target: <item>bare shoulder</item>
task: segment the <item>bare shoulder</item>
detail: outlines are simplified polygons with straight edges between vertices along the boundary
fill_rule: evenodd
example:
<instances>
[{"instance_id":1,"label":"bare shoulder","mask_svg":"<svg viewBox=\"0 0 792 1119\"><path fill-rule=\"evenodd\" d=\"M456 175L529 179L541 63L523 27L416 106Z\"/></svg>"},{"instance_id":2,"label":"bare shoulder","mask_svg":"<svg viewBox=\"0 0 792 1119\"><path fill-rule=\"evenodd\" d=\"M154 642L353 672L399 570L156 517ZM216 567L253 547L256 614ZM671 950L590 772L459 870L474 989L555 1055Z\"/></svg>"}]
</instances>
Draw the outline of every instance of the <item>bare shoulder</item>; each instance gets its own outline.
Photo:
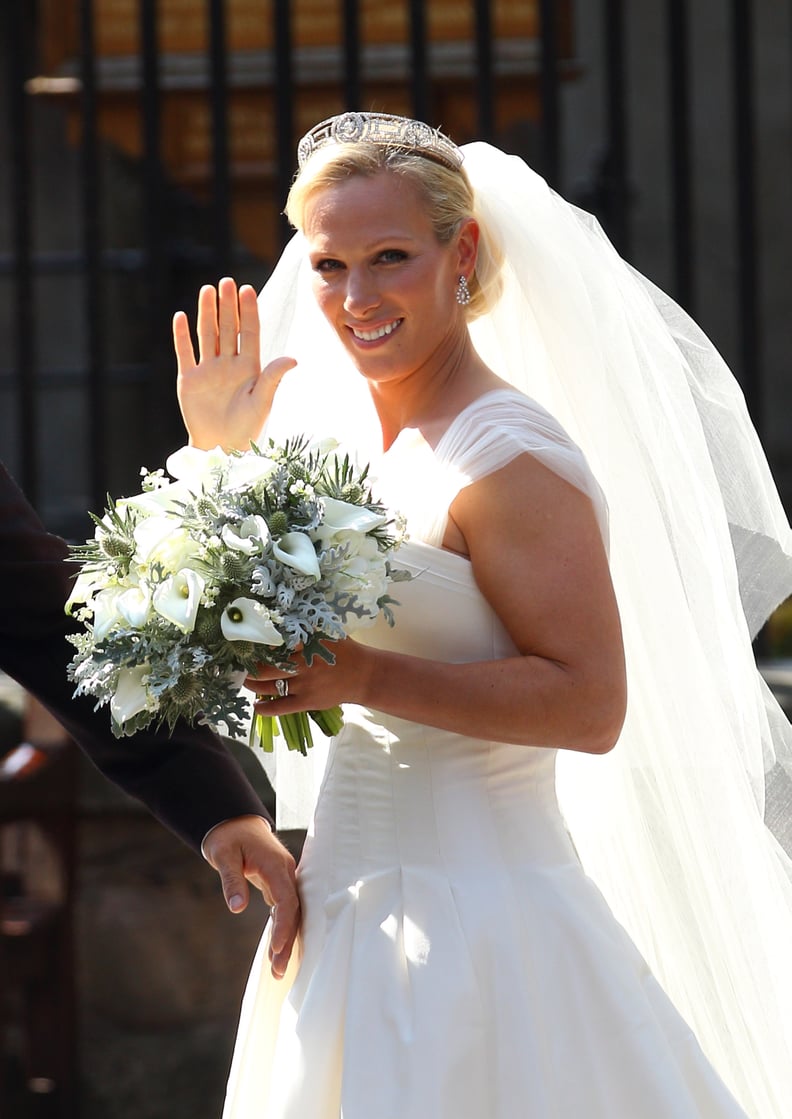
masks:
<instances>
[{"instance_id":1,"label":"bare shoulder","mask_svg":"<svg viewBox=\"0 0 792 1119\"><path fill-rule=\"evenodd\" d=\"M599 520L590 496L557 474L526 452L460 491L449 510L464 541L478 587L502 623L519 653L553 673L559 669L568 686L564 703L571 703L582 722L575 731L577 747L600 753L611 748L619 735L626 708L626 676L620 617Z\"/></svg>"},{"instance_id":2,"label":"bare shoulder","mask_svg":"<svg viewBox=\"0 0 792 1119\"><path fill-rule=\"evenodd\" d=\"M553 541L560 543L571 536L582 540L590 538L604 548L597 518L592 501L588 494L546 466L530 453L522 453L507 464L462 489L451 506L450 515L464 537L471 557L492 538L493 530L497 536L502 532L527 544L533 540L549 547Z\"/></svg>"},{"instance_id":3,"label":"bare shoulder","mask_svg":"<svg viewBox=\"0 0 792 1119\"><path fill-rule=\"evenodd\" d=\"M451 515L463 536L479 588L503 622L521 653L538 653L563 664L578 657L590 658L612 655L618 663L621 653L621 633L606 551L593 503L588 495L527 454L520 455L505 466L461 490L451 507Z\"/></svg>"}]
</instances>

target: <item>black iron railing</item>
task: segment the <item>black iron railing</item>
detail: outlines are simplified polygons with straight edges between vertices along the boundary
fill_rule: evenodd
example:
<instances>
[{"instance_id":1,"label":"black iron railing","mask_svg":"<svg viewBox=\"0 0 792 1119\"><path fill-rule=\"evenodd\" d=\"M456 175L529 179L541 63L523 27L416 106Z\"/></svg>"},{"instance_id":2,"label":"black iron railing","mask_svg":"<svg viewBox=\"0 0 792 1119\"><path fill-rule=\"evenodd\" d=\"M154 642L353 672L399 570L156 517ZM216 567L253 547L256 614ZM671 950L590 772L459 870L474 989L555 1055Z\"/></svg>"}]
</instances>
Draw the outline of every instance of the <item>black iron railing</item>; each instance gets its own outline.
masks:
<instances>
[{"instance_id":1,"label":"black iron railing","mask_svg":"<svg viewBox=\"0 0 792 1119\"><path fill-rule=\"evenodd\" d=\"M108 244L100 217L110 207L101 116L105 89L93 0L70 0L77 30L75 67L41 76L41 14L30 0L3 0L2 15L6 151L3 155L8 236L0 246L0 277L8 308L8 334L0 351L0 450L33 498L47 508L46 453L41 444L41 416L53 385L79 393L85 416L86 445L81 495L93 506L100 504L108 484L107 457L118 450L118 414L111 422L115 385L137 383L145 395L148 445L163 451L181 438L173 400L169 320L178 287L234 272L247 253L236 239L232 219L235 184L230 119L235 82L234 61L229 50L229 0L194 0L208 27L204 80L212 136L207 188L201 201L206 236L202 239L174 235L163 125L166 96L159 21L162 0L138 0L139 57L132 71L139 107L141 143L137 167L141 204L138 244ZM763 307L758 253L754 11L749 0L730 0L731 127L734 157L734 233L737 249L735 279L739 326L737 371L758 426L762 422L764 373L759 325ZM630 162L629 22L641 16L620 0L599 0L600 54L586 57L587 68L600 68L604 124L599 163L579 199L597 212L620 251L631 258L633 185ZM668 149L667 184L673 295L695 313L698 299L691 96L690 12L683 0L665 0ZM516 63L510 54L509 71L525 84L526 107L534 97L540 109L525 115L535 133L534 152L548 181L570 195L580 186L565 181L564 86L581 67L561 46L561 23L571 20L574 35L575 4L536 0L538 35ZM33 157L41 91L68 101L79 148L80 238L71 249L49 247L36 235L39 167ZM262 19L271 21L271 51L260 63L270 95L274 196L285 199L293 168L303 56L295 42L295 2L272 0L261 5ZM474 94L473 134L502 144L503 45L495 35L497 5L489 0L470 0L471 74L461 79ZM43 368L39 353L40 280L61 274L82 286L81 352L57 369ZM433 121L439 86L436 52L429 34L429 4L406 0L403 93L415 116ZM371 67L359 0L338 0L340 36L336 47L338 81L334 90L341 107L365 106ZM139 288L140 340L133 353L119 354L108 312L109 289L119 276L135 277ZM273 209L274 241L282 243L288 234L285 219ZM140 457L131 438L129 468ZM259 260L257 274L265 275L271 261Z\"/></svg>"}]
</instances>

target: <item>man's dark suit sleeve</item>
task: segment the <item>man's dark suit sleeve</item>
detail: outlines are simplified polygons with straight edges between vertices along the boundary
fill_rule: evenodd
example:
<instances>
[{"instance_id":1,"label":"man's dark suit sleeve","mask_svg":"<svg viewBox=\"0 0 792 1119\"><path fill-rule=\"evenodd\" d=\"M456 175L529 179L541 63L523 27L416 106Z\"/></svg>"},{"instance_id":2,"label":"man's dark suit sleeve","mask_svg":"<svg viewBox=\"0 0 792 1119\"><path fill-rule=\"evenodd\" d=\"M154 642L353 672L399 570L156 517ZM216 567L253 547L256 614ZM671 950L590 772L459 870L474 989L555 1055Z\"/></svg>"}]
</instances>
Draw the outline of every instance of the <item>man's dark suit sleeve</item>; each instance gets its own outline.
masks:
<instances>
[{"instance_id":1,"label":"man's dark suit sleeve","mask_svg":"<svg viewBox=\"0 0 792 1119\"><path fill-rule=\"evenodd\" d=\"M111 733L108 709L93 712L93 701L85 698L72 699L73 685L66 678L67 664L74 650L65 637L71 625L63 610L72 582L65 541L46 532L26 499L0 463L0 668L35 695L55 716L107 777L144 803L153 814L197 851L208 829L228 818L250 814L268 816L259 798L224 744L206 728L180 724L169 738L167 730L116 740Z\"/></svg>"}]
</instances>

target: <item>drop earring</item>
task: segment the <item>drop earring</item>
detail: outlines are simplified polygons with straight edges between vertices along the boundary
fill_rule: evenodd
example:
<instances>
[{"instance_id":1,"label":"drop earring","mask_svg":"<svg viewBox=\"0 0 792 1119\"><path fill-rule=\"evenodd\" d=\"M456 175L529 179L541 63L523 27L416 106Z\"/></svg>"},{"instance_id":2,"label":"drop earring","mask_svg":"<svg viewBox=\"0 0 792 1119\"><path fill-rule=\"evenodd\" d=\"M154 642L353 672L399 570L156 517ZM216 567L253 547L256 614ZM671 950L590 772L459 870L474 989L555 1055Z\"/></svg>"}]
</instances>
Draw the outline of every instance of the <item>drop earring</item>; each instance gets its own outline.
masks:
<instances>
[{"instance_id":1,"label":"drop earring","mask_svg":"<svg viewBox=\"0 0 792 1119\"><path fill-rule=\"evenodd\" d=\"M471 300L471 294L466 277L461 274L458 278L456 293L456 300L459 305L464 306L468 305Z\"/></svg>"}]
</instances>

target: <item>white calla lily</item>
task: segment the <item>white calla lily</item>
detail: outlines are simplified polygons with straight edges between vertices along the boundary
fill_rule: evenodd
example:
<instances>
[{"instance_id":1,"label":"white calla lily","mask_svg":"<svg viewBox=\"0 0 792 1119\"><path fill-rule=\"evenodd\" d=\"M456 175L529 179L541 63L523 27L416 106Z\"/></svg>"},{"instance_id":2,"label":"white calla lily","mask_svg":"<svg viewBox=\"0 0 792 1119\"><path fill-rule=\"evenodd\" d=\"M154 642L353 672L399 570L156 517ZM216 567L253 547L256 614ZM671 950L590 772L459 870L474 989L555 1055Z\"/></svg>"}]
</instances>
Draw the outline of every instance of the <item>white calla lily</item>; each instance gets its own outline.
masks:
<instances>
[{"instance_id":1,"label":"white calla lily","mask_svg":"<svg viewBox=\"0 0 792 1119\"><path fill-rule=\"evenodd\" d=\"M245 488L265 479L271 475L276 465L273 461L252 451L248 451L240 456L231 456L228 463L227 480L227 487L232 490Z\"/></svg>"},{"instance_id":2,"label":"white calla lily","mask_svg":"<svg viewBox=\"0 0 792 1119\"><path fill-rule=\"evenodd\" d=\"M150 666L146 664L129 669L120 669L115 693L110 702L111 713L117 723L122 724L149 707L149 698L144 681L150 670Z\"/></svg>"},{"instance_id":3,"label":"white calla lily","mask_svg":"<svg viewBox=\"0 0 792 1119\"><path fill-rule=\"evenodd\" d=\"M313 454L323 456L330 456L335 450L339 452L334 458L340 459L340 450L341 446L337 438L330 436L314 438L309 444L309 449Z\"/></svg>"},{"instance_id":4,"label":"white calla lily","mask_svg":"<svg viewBox=\"0 0 792 1119\"><path fill-rule=\"evenodd\" d=\"M289 532L282 535L277 542L273 540L273 553L280 562L307 576L318 579L321 573L315 548L313 542L305 533L295 532Z\"/></svg>"},{"instance_id":5,"label":"white calla lily","mask_svg":"<svg viewBox=\"0 0 792 1119\"><path fill-rule=\"evenodd\" d=\"M124 619L119 609L119 600L125 589L116 585L105 588L93 599L93 630L94 640L98 643L102 642L114 627Z\"/></svg>"},{"instance_id":6,"label":"white calla lily","mask_svg":"<svg viewBox=\"0 0 792 1119\"><path fill-rule=\"evenodd\" d=\"M171 477L179 481L185 482L194 493L199 493L205 482L209 483L218 469L226 469L230 457L218 446L208 451L186 445L170 455L166 462L166 468Z\"/></svg>"},{"instance_id":7,"label":"white calla lily","mask_svg":"<svg viewBox=\"0 0 792 1119\"><path fill-rule=\"evenodd\" d=\"M284 640L271 619L270 612L264 604L254 599L239 597L229 604L223 612L221 619L221 630L227 641L247 641L274 646L282 645Z\"/></svg>"},{"instance_id":8,"label":"white calla lily","mask_svg":"<svg viewBox=\"0 0 792 1119\"><path fill-rule=\"evenodd\" d=\"M181 503L188 501L193 497L191 487L184 482L175 482L154 490L142 492L130 497L119 499L116 503L117 512L122 513L129 508L149 516L154 516L164 513L169 513L175 516L179 516L181 511ZM108 518L104 518L102 523L112 530L112 523Z\"/></svg>"},{"instance_id":9,"label":"white calla lily","mask_svg":"<svg viewBox=\"0 0 792 1119\"><path fill-rule=\"evenodd\" d=\"M71 614L73 605L89 602L97 592L107 588L110 579L105 571L82 571L77 577L65 606L66 613Z\"/></svg>"},{"instance_id":10,"label":"white calla lily","mask_svg":"<svg viewBox=\"0 0 792 1119\"><path fill-rule=\"evenodd\" d=\"M363 535L385 524L388 520L385 515L373 512L366 508L330 497L323 497L325 513L322 523L311 533L312 537L326 547Z\"/></svg>"},{"instance_id":11,"label":"white calla lily","mask_svg":"<svg viewBox=\"0 0 792 1119\"><path fill-rule=\"evenodd\" d=\"M137 585L123 591L117 600L116 607L119 613L129 625L135 628L142 628L150 615L152 606L151 591L147 584Z\"/></svg>"},{"instance_id":12,"label":"white calla lily","mask_svg":"<svg viewBox=\"0 0 792 1119\"><path fill-rule=\"evenodd\" d=\"M324 497L323 501L325 512L324 522L328 528L338 531L349 530L362 533L366 533L385 524L387 520L387 516L372 511L367 508L330 497Z\"/></svg>"},{"instance_id":13,"label":"white calla lily","mask_svg":"<svg viewBox=\"0 0 792 1119\"><path fill-rule=\"evenodd\" d=\"M185 633L192 633L206 581L200 574L190 569L183 569L163 581L156 589L153 596L153 606L160 616L171 622Z\"/></svg>"},{"instance_id":14,"label":"white calla lily","mask_svg":"<svg viewBox=\"0 0 792 1119\"><path fill-rule=\"evenodd\" d=\"M259 515L252 515L243 519L236 530L231 524L224 525L221 531L221 535L224 542L230 549L249 555L263 551L270 539L270 532L265 518Z\"/></svg>"}]
</instances>

